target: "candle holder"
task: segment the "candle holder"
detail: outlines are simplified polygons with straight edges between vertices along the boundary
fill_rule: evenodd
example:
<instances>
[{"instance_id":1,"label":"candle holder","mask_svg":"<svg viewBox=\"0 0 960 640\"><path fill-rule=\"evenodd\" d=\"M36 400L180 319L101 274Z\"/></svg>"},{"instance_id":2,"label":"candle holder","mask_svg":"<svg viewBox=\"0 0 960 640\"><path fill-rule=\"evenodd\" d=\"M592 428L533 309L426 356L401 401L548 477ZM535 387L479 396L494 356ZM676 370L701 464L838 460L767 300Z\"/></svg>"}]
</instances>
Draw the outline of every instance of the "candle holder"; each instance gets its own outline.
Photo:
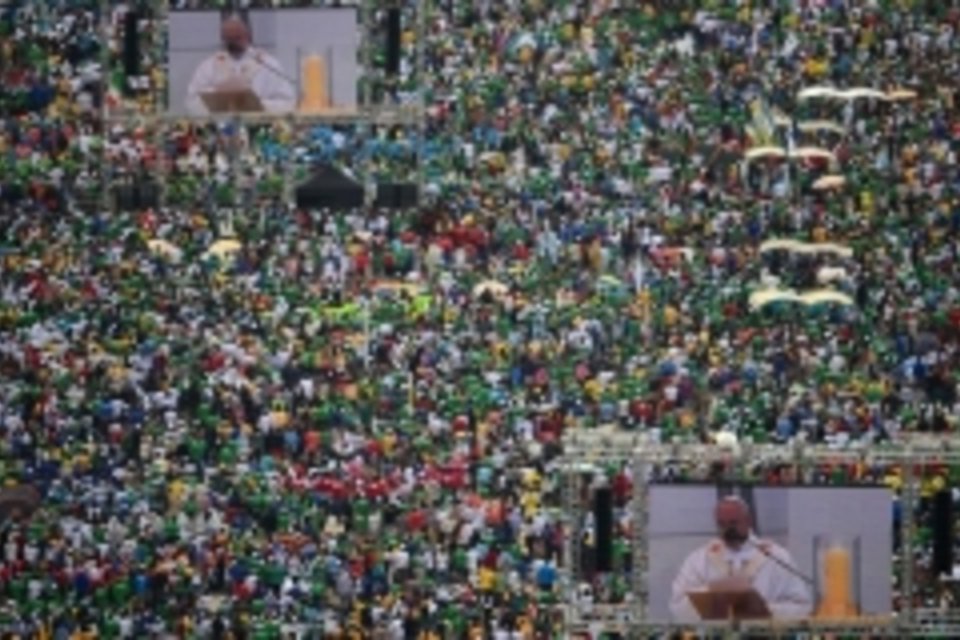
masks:
<instances>
[{"instance_id":1,"label":"candle holder","mask_svg":"<svg viewBox=\"0 0 960 640\"><path fill-rule=\"evenodd\" d=\"M817 602L816 617L822 619L842 619L859 617L861 609L860 578L861 569L860 550L861 544L859 536L840 536L832 534L814 536L815 584Z\"/></svg>"}]
</instances>

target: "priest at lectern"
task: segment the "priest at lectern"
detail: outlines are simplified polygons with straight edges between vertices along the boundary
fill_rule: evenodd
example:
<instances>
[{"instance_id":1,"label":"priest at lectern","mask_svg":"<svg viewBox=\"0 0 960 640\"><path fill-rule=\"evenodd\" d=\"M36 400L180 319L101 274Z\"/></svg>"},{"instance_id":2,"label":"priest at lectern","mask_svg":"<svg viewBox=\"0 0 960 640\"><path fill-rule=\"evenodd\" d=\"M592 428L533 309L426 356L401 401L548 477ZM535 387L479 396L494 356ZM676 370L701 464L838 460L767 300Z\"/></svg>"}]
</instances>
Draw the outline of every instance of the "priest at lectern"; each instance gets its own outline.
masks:
<instances>
[{"instance_id":1,"label":"priest at lectern","mask_svg":"<svg viewBox=\"0 0 960 640\"><path fill-rule=\"evenodd\" d=\"M726 497L716 505L715 518L720 535L687 557L673 583L670 605L672 615L677 622L687 623L708 620L772 618L779 619L796 619L809 617L813 606L812 595L807 583L796 568L788 551L775 543L757 538L752 532L752 515L747 504L739 497Z\"/></svg>"},{"instance_id":2,"label":"priest at lectern","mask_svg":"<svg viewBox=\"0 0 960 640\"><path fill-rule=\"evenodd\" d=\"M277 60L269 54L252 46L250 29L241 17L235 15L226 18L221 24L221 38L224 50L216 53L202 62L195 71L188 88L186 102L187 111L194 116L220 112L256 112L283 113L292 111L296 103L296 91Z\"/></svg>"}]
</instances>

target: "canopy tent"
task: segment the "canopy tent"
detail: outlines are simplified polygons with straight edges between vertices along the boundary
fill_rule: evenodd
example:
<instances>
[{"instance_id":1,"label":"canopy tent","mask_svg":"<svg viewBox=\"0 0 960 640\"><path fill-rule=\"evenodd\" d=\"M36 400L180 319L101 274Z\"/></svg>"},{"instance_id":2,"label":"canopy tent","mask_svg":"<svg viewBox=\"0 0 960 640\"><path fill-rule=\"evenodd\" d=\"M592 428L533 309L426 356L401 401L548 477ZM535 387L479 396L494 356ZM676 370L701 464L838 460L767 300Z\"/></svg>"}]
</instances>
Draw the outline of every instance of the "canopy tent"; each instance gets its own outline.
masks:
<instances>
[{"instance_id":1,"label":"canopy tent","mask_svg":"<svg viewBox=\"0 0 960 640\"><path fill-rule=\"evenodd\" d=\"M309 179L296 188L296 202L299 207L341 210L358 208L364 206L366 200L364 186L341 170L329 164L321 164L315 170ZM374 206L383 209L400 209L417 207L418 189L415 183L378 183Z\"/></svg>"},{"instance_id":2,"label":"canopy tent","mask_svg":"<svg viewBox=\"0 0 960 640\"><path fill-rule=\"evenodd\" d=\"M310 178L296 189L296 200L297 206L305 208L320 208L340 210L358 208L363 206L365 199L365 193L363 185L345 174L344 172L329 164L321 164L314 171Z\"/></svg>"}]
</instances>

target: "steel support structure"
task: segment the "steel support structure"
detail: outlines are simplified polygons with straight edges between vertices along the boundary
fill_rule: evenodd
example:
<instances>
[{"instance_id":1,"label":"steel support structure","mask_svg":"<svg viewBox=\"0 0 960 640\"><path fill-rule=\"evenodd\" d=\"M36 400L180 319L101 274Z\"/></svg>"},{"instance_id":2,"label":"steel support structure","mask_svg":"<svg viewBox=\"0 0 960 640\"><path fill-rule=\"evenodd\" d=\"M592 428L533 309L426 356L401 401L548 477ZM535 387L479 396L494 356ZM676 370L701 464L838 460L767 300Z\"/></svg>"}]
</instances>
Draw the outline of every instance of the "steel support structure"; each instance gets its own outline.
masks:
<instances>
[{"instance_id":1,"label":"steel support structure","mask_svg":"<svg viewBox=\"0 0 960 640\"><path fill-rule=\"evenodd\" d=\"M651 637L692 631L694 635L736 638L758 635L774 638L788 638L813 634L868 635L872 637L918 637L925 636L960 637L960 610L914 608L911 597L906 597L902 608L890 619L861 619L848 622L810 621L789 624L776 622L703 623L694 630L687 626L649 621L646 608L647 594L646 580L649 554L648 525L648 493L652 470L670 465L706 466L721 463L737 477L746 477L747 469L767 465L788 465L802 474L826 465L849 465L888 466L900 470L902 485L899 498L904 516L901 523L902 554L901 591L905 594L913 594L914 574L909 541L913 539L915 510L923 474L916 471L927 466L960 465L960 441L947 438L920 437L882 446L853 445L843 448L815 445L758 445L744 444L731 448L694 444L659 444L640 434L624 432L579 431L568 434L564 439L564 453L557 465L563 486L570 487L585 474L609 464L629 465L633 475L633 558L632 587L635 601L622 604L585 604L576 599L578 564L572 551L579 547L568 537L561 575L568 601L565 608L566 634L607 632L618 633L627 637ZM566 523L579 522L583 516L579 495L568 489L563 492L563 516Z\"/></svg>"}]
</instances>

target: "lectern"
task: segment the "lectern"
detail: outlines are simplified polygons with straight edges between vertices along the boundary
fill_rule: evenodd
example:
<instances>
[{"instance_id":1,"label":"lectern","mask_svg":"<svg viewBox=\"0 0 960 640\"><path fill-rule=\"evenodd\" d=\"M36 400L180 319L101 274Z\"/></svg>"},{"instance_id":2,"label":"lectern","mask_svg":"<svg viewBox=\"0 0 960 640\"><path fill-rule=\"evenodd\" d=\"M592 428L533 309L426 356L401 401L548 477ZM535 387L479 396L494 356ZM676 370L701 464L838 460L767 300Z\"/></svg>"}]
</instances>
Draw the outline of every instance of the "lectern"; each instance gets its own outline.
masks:
<instances>
[{"instance_id":1,"label":"lectern","mask_svg":"<svg viewBox=\"0 0 960 640\"><path fill-rule=\"evenodd\" d=\"M771 617L771 613L765 601L756 590L751 589L746 591L721 591L691 592L687 595L702 620L749 620L766 619Z\"/></svg>"},{"instance_id":2,"label":"lectern","mask_svg":"<svg viewBox=\"0 0 960 640\"><path fill-rule=\"evenodd\" d=\"M239 88L202 93L201 98L210 113L243 113L262 112L264 108L260 98L249 88Z\"/></svg>"}]
</instances>

